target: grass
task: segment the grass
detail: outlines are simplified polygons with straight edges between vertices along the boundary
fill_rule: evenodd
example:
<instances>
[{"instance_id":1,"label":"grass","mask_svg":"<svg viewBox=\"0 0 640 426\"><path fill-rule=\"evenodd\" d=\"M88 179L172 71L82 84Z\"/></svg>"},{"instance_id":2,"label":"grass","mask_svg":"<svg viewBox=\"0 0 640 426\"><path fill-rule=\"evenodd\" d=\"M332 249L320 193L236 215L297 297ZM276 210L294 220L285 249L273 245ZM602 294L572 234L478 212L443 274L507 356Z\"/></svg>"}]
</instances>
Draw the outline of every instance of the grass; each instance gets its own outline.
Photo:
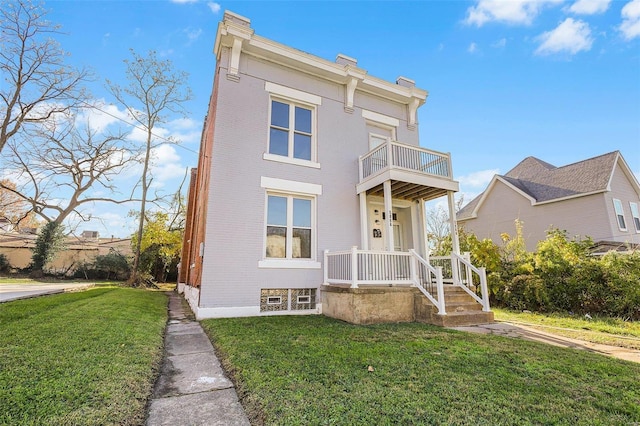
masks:
<instances>
[{"instance_id":1,"label":"grass","mask_svg":"<svg viewBox=\"0 0 640 426\"><path fill-rule=\"evenodd\" d=\"M495 320L506 321L527 326L571 338L597 343L640 350L640 322L626 321L617 318L595 317L588 319L584 317L560 313L542 314L530 312L523 312L492 308L495 314Z\"/></svg>"},{"instance_id":2,"label":"grass","mask_svg":"<svg viewBox=\"0 0 640 426\"><path fill-rule=\"evenodd\" d=\"M97 288L86 291L49 296L0 304L0 425L77 425L140 424L144 422L146 406L163 353L163 334L167 317L167 298L160 292L115 288Z\"/></svg>"},{"instance_id":3,"label":"grass","mask_svg":"<svg viewBox=\"0 0 640 426\"><path fill-rule=\"evenodd\" d=\"M640 421L640 365L581 351L570 350L522 340L498 336L469 334L417 323L356 326L321 316L268 317L206 320L202 323L215 346L222 363L237 385L239 396L253 424L313 425L326 424L370 425L415 424L498 425L502 424L631 425Z\"/></svg>"}]
</instances>

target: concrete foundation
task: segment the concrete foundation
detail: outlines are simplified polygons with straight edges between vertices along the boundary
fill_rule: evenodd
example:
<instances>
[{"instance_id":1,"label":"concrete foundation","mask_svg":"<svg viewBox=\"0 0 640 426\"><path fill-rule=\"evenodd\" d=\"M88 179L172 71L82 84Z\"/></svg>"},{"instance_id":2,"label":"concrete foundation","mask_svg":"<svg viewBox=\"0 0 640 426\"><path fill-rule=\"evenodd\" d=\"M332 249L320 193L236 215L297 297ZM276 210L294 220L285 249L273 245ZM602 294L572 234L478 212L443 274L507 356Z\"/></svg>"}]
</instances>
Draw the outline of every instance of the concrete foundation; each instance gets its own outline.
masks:
<instances>
[{"instance_id":1,"label":"concrete foundation","mask_svg":"<svg viewBox=\"0 0 640 426\"><path fill-rule=\"evenodd\" d=\"M364 324L411 322L420 322L443 326L453 326L489 323L493 321L493 312L483 312L480 305L472 299L460 289L453 286L447 286L445 293L446 315L439 315L436 307L416 287L393 287L371 286L356 288L322 285L322 306L324 315L354 324Z\"/></svg>"},{"instance_id":2,"label":"concrete foundation","mask_svg":"<svg viewBox=\"0 0 640 426\"><path fill-rule=\"evenodd\" d=\"M350 288L331 286L322 286L322 298L323 314L330 317L343 320L355 324L369 324L399 322L415 322L414 307L414 297L420 291L412 287L380 287Z\"/></svg>"}]
</instances>

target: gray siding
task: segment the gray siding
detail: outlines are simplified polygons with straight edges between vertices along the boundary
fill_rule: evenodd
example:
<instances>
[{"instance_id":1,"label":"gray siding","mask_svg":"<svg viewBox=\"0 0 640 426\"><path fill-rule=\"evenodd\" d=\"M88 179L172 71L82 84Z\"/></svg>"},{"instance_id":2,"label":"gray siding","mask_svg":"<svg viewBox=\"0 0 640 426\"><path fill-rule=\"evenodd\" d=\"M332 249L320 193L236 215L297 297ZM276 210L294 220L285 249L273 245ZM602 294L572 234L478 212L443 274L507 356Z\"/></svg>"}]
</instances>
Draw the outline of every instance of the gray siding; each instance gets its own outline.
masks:
<instances>
[{"instance_id":1,"label":"gray siding","mask_svg":"<svg viewBox=\"0 0 640 426\"><path fill-rule=\"evenodd\" d=\"M624 173L616 165L611 186L613 191L532 206L529 200L498 181L491 191L478 211L478 218L460 222L466 231L475 233L479 238L490 238L499 245L501 241L501 233L515 234L515 219L519 218L523 223L523 231L528 250L532 251L536 249L537 242L546 238L546 231L551 228L566 230L569 236L590 236L595 241L605 240L610 241L640 243L640 234L636 233L631 222L631 213L629 203L634 201L640 203L639 198ZM627 231L623 232L618 229L612 199L621 199L624 208Z\"/></svg>"},{"instance_id":2,"label":"gray siding","mask_svg":"<svg viewBox=\"0 0 640 426\"><path fill-rule=\"evenodd\" d=\"M258 306L261 288L318 288L324 279L322 269L266 269L257 267L264 254L265 189L261 187L261 176L322 185L323 193L317 199L317 261L322 262L323 249L344 250L360 243L359 204L355 189L358 179L358 156L368 152L368 136L362 108L398 118L401 122L397 130L399 140L418 145L418 131L407 129L405 108L399 104L356 91L354 113L344 112L344 86L327 81L242 54L240 64L240 80L236 82L226 79L224 69L220 70L219 96L213 147L206 241L203 262L203 274L199 306L203 308ZM320 96L323 103L317 108L317 140L319 169L264 160L262 155L267 151L268 135L269 94L265 89L265 80ZM224 50L220 63L226 64L228 51Z\"/></svg>"},{"instance_id":3,"label":"gray siding","mask_svg":"<svg viewBox=\"0 0 640 426\"><path fill-rule=\"evenodd\" d=\"M608 214L610 231L607 237L602 239L621 242L640 243L640 234L637 233L633 223L630 202L638 203L640 209L640 196L635 191L629 180L619 166L616 166L611 183L611 192L606 194L606 207ZM621 200L626 224L627 231L621 231L618 226L613 203L613 198Z\"/></svg>"}]
</instances>

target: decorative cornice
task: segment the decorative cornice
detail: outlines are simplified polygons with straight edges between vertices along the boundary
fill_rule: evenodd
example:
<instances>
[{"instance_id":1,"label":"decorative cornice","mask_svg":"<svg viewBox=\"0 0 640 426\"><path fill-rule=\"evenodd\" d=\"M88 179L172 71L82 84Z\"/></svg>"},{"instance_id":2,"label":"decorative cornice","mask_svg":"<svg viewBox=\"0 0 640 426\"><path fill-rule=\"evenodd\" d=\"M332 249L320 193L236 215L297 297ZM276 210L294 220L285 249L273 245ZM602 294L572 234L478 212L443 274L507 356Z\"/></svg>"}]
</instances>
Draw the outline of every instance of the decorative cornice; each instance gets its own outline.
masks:
<instances>
[{"instance_id":1,"label":"decorative cornice","mask_svg":"<svg viewBox=\"0 0 640 426\"><path fill-rule=\"evenodd\" d=\"M340 84L345 85L345 110L353 109L356 89L368 93L402 104L407 106L408 115L407 120L408 126L416 126L416 108L425 103L428 92L406 83L409 79L403 78L403 84L393 83L368 75L367 71L354 65L349 62L357 62L351 58L341 55L349 60L342 63L335 63L287 46L254 34L254 30L250 26L250 20L239 15L226 11L223 20L219 24L214 49L217 60L221 57L222 47L229 48L230 52L228 78L235 80L239 79L239 66L240 52L249 55L259 58Z\"/></svg>"}]
</instances>

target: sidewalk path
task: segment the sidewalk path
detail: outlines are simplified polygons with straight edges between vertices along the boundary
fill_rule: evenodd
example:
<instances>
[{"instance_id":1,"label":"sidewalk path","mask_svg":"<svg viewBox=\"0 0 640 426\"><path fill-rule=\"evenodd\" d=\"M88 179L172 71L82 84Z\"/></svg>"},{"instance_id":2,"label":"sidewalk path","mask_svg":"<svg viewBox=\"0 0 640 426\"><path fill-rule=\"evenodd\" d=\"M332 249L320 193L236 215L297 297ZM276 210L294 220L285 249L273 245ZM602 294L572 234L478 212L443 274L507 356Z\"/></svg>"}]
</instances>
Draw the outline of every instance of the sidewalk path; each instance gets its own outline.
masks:
<instances>
[{"instance_id":1,"label":"sidewalk path","mask_svg":"<svg viewBox=\"0 0 640 426\"><path fill-rule=\"evenodd\" d=\"M165 338L165 356L160 377L157 382L151 402L147 422L147 426L166 425L250 425L249 421L238 399L233 383L226 377L216 356L210 341L198 322L193 319L191 311L180 295L173 291L167 293L169 297L169 321Z\"/></svg>"},{"instance_id":2,"label":"sidewalk path","mask_svg":"<svg viewBox=\"0 0 640 426\"><path fill-rule=\"evenodd\" d=\"M586 350L624 360L640 363L640 351L638 350L600 344L583 341L545 332L534 328L518 324L514 324L507 322L495 322L481 325L464 327L452 327L452 329L463 331L485 334L493 334L524 339L531 340L562 347Z\"/></svg>"},{"instance_id":3,"label":"sidewalk path","mask_svg":"<svg viewBox=\"0 0 640 426\"><path fill-rule=\"evenodd\" d=\"M95 285L92 283L66 283L61 283L24 284L0 284L0 303L16 300L66 292L84 290Z\"/></svg>"}]
</instances>

